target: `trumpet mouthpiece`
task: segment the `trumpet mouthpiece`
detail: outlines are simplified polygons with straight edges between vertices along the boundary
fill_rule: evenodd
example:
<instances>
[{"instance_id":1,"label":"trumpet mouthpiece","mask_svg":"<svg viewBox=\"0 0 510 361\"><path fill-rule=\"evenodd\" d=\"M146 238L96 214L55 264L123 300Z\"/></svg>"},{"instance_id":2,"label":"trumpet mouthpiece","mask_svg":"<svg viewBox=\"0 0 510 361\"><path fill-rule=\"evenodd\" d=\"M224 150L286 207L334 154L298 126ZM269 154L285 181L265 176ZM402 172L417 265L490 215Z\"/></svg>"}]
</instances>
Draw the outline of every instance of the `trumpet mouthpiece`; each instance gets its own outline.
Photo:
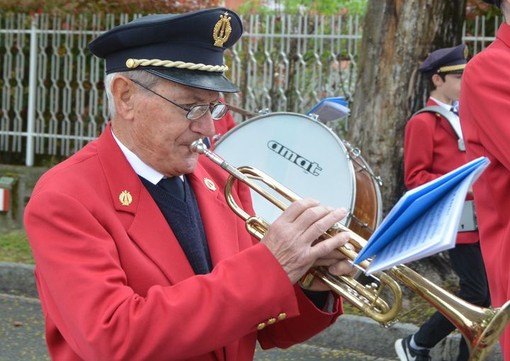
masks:
<instances>
[{"instance_id":1,"label":"trumpet mouthpiece","mask_svg":"<svg viewBox=\"0 0 510 361\"><path fill-rule=\"evenodd\" d=\"M193 153L194 152L201 154L204 154L207 149L206 143L205 145L202 140L203 139L199 139L195 141L190 145L190 149Z\"/></svg>"}]
</instances>

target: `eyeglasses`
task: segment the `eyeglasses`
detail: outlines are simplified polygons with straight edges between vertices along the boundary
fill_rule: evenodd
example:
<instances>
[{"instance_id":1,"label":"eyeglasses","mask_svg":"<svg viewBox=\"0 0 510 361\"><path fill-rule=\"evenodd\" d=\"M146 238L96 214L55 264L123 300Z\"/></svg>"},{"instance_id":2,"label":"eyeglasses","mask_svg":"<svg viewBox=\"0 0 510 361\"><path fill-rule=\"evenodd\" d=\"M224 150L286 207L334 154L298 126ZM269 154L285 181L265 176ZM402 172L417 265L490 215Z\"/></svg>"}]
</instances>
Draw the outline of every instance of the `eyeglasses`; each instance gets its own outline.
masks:
<instances>
[{"instance_id":1,"label":"eyeglasses","mask_svg":"<svg viewBox=\"0 0 510 361\"><path fill-rule=\"evenodd\" d=\"M194 105L190 107L185 107L181 105L176 103L137 81L129 79L134 83L148 91L156 95L174 105L187 112L185 117L189 120L194 121L199 119L205 115L209 110L213 120L218 120L222 118L227 112L229 108L228 105L218 102L207 104L202 104Z\"/></svg>"}]
</instances>

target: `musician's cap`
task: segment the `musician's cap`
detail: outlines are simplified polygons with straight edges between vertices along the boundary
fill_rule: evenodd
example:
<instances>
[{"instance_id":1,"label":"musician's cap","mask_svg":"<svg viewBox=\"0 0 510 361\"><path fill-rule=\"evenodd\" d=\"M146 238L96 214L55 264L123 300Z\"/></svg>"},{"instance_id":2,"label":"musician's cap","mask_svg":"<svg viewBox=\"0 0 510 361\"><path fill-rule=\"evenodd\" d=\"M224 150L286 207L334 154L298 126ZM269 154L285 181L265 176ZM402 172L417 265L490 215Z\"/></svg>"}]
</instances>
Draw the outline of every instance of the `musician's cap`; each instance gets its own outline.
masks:
<instances>
[{"instance_id":1,"label":"musician's cap","mask_svg":"<svg viewBox=\"0 0 510 361\"><path fill-rule=\"evenodd\" d=\"M232 11L225 8L214 8L181 14L161 14L142 17L112 29L104 33L90 43L89 48L93 54L106 60L106 73L111 73L135 70L145 70L157 76L188 86L204 89L223 92L238 92L238 87L228 80L224 74L228 69L224 62L224 51L233 46L242 35L242 23L238 15Z\"/></svg>"},{"instance_id":2,"label":"musician's cap","mask_svg":"<svg viewBox=\"0 0 510 361\"><path fill-rule=\"evenodd\" d=\"M462 73L466 65L467 49L465 45L462 44L454 47L438 49L429 54L429 55L422 64L419 69L425 76L430 77L435 74Z\"/></svg>"},{"instance_id":3,"label":"musician's cap","mask_svg":"<svg viewBox=\"0 0 510 361\"><path fill-rule=\"evenodd\" d=\"M492 4L498 7L499 9L501 2L501 0L483 0L485 3Z\"/></svg>"}]
</instances>

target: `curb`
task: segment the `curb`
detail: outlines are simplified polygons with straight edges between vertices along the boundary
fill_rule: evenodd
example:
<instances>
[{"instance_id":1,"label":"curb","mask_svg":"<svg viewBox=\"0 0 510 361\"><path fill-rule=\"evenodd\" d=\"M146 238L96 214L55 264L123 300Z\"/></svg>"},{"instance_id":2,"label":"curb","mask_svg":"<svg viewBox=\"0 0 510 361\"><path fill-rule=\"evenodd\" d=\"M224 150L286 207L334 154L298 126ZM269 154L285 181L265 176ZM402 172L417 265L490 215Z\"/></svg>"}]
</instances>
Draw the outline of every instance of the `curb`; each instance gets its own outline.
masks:
<instances>
[{"instance_id":1,"label":"curb","mask_svg":"<svg viewBox=\"0 0 510 361\"><path fill-rule=\"evenodd\" d=\"M34 298L38 298L34 275L34 267L33 265L5 262L0 262L0 293L8 294L18 296L22 296Z\"/></svg>"},{"instance_id":2,"label":"curb","mask_svg":"<svg viewBox=\"0 0 510 361\"><path fill-rule=\"evenodd\" d=\"M394 345L395 341L417 331L418 327L412 324L396 323L389 327L385 328L375 321L367 317L344 314L336 322L326 330L306 342L310 345L331 349L347 349L359 351L365 354L396 360ZM34 277L34 266L24 264L0 262L0 293L8 294L14 296L32 298L38 298ZM458 333L453 333L437 345L431 352L431 360L455 361L459 342L462 336ZM499 361L503 360L499 345L496 345L485 361Z\"/></svg>"}]
</instances>

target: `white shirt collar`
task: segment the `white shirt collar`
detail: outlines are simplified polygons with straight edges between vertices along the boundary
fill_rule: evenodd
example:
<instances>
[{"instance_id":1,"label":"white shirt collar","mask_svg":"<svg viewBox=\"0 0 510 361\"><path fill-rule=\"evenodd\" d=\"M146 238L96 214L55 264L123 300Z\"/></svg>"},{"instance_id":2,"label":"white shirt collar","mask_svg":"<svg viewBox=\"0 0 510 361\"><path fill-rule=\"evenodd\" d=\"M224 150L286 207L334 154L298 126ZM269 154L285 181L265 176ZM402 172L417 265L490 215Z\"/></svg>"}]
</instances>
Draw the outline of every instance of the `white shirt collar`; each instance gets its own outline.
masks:
<instances>
[{"instance_id":1,"label":"white shirt collar","mask_svg":"<svg viewBox=\"0 0 510 361\"><path fill-rule=\"evenodd\" d=\"M145 163L134 153L127 148L115 135L112 130L113 137L128 161L132 167L136 174L146 179L153 184L157 184L165 176L156 170Z\"/></svg>"},{"instance_id":2,"label":"white shirt collar","mask_svg":"<svg viewBox=\"0 0 510 361\"><path fill-rule=\"evenodd\" d=\"M444 108L449 111L450 111L453 105L452 104L448 104L440 101L433 97L429 97L440 106Z\"/></svg>"},{"instance_id":3,"label":"white shirt collar","mask_svg":"<svg viewBox=\"0 0 510 361\"><path fill-rule=\"evenodd\" d=\"M460 121L459 116L452 112L454 116L452 119L451 125L454 129L456 133L459 137L461 139L463 139L463 135ZM450 112L453 105L451 105L441 102L433 97L429 97L434 101L440 106L444 108Z\"/></svg>"}]
</instances>

